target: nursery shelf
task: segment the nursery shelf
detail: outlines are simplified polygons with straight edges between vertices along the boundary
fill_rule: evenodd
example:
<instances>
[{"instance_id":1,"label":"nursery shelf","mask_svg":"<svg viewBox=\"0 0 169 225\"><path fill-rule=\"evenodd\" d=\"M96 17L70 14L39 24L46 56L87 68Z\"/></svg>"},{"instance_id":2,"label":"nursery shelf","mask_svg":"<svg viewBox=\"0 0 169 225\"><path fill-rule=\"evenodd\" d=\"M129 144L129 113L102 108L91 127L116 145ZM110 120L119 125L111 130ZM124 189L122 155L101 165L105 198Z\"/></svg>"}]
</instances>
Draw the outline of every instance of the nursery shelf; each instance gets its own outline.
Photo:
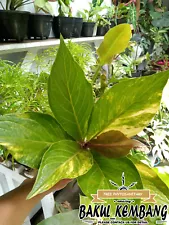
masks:
<instances>
[{"instance_id":1,"label":"nursery shelf","mask_svg":"<svg viewBox=\"0 0 169 225\"><path fill-rule=\"evenodd\" d=\"M53 39L43 40L33 40L25 41L22 43L4 43L0 44L0 54L12 53L19 52L28 51L32 49L44 49L49 47L56 46L60 44L60 40L59 39L55 39L51 38ZM98 43L102 41L104 37L102 36L98 36L100 37L87 37L77 38L71 39L72 43L73 42L79 43L83 42L87 42L92 43L90 42ZM71 40L69 39L65 39L67 40L65 41Z\"/></svg>"}]
</instances>

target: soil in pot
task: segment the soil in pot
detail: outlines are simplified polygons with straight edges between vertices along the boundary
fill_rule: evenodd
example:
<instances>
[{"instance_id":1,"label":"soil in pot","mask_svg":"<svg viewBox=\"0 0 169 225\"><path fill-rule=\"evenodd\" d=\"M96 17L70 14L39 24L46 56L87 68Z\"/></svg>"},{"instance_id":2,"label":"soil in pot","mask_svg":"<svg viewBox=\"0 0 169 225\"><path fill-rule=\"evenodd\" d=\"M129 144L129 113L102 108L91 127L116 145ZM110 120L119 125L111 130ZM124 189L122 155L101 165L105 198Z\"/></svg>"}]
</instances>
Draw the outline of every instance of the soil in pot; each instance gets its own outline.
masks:
<instances>
[{"instance_id":1,"label":"soil in pot","mask_svg":"<svg viewBox=\"0 0 169 225\"><path fill-rule=\"evenodd\" d=\"M97 36L104 36L107 32L108 31L107 26L98 26L97 29Z\"/></svg>"},{"instance_id":2,"label":"soil in pot","mask_svg":"<svg viewBox=\"0 0 169 225\"><path fill-rule=\"evenodd\" d=\"M57 16L59 17L54 17L52 26L54 34L56 38L60 38L60 35L61 33L64 38L71 38L73 36L74 22L75 21L73 17L67 17Z\"/></svg>"},{"instance_id":3,"label":"soil in pot","mask_svg":"<svg viewBox=\"0 0 169 225\"><path fill-rule=\"evenodd\" d=\"M48 15L32 14L31 13L29 17L28 28L28 38L31 39L31 38L38 39L36 38L44 39L48 39L49 35L51 30L52 24L53 19L52 16Z\"/></svg>"},{"instance_id":4,"label":"soil in pot","mask_svg":"<svg viewBox=\"0 0 169 225\"><path fill-rule=\"evenodd\" d=\"M28 26L29 12L20 11L0 10L0 40L4 40L7 41L11 40L15 40L18 42L22 42L26 36L27 34Z\"/></svg>"},{"instance_id":5,"label":"soil in pot","mask_svg":"<svg viewBox=\"0 0 169 225\"><path fill-rule=\"evenodd\" d=\"M83 19L81 18L74 18L74 25L72 37L76 37L77 38L81 36L81 34L83 23Z\"/></svg>"},{"instance_id":6,"label":"soil in pot","mask_svg":"<svg viewBox=\"0 0 169 225\"><path fill-rule=\"evenodd\" d=\"M83 22L82 33L81 35L84 37L92 37L93 35L95 24L95 22Z\"/></svg>"}]
</instances>

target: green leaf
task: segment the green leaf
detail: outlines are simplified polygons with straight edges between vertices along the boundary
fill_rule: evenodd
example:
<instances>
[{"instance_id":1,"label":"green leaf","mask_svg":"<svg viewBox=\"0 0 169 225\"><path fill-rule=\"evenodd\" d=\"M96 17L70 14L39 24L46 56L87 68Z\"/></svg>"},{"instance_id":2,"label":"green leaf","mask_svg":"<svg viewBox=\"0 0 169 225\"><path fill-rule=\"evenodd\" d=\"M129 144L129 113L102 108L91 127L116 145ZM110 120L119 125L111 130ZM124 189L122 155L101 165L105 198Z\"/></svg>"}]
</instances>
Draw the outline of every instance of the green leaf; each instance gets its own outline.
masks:
<instances>
[{"instance_id":1,"label":"green leaf","mask_svg":"<svg viewBox=\"0 0 169 225\"><path fill-rule=\"evenodd\" d=\"M37 12L40 10L44 10L42 11L47 12L51 14L52 15L54 15L54 11L50 3L46 0L34 0L34 5Z\"/></svg>"},{"instance_id":2,"label":"green leaf","mask_svg":"<svg viewBox=\"0 0 169 225\"><path fill-rule=\"evenodd\" d=\"M125 80L115 85L101 96L101 97L96 103L91 116L91 121L86 139L90 140L94 137L101 133L107 132L112 130L116 130L120 131L126 135L126 136L131 137L142 131L144 127L148 124L158 110L160 102L163 89L168 79L169 75L169 71L165 71L151 76Z\"/></svg>"},{"instance_id":3,"label":"green leaf","mask_svg":"<svg viewBox=\"0 0 169 225\"><path fill-rule=\"evenodd\" d=\"M148 154L150 151L149 149L149 152L147 147L147 151L144 151L134 150L130 152L131 156L130 157L135 160L139 161L143 161L146 162L147 165L151 166L151 162L149 158L148 159Z\"/></svg>"},{"instance_id":4,"label":"green leaf","mask_svg":"<svg viewBox=\"0 0 169 225\"><path fill-rule=\"evenodd\" d=\"M98 190L106 190L119 189L122 185L122 175L124 171L125 179L125 186L129 186L134 183L136 182L138 183L134 186L129 188L138 189L143 189L142 182L139 174L136 168L132 162L132 161L128 160L126 157L118 159L109 159L104 157L97 153L93 153L94 160L94 164L90 171L84 175L78 178L78 183L82 191L85 195L91 199L91 194L96 194ZM111 213L113 213L111 216L115 216L114 215L114 211L116 207L116 204L113 199L110 200L106 199L104 205L110 204L111 206ZM134 201L138 204L141 200L136 200ZM110 183L110 180L114 182L115 186Z\"/></svg>"},{"instance_id":5,"label":"green leaf","mask_svg":"<svg viewBox=\"0 0 169 225\"><path fill-rule=\"evenodd\" d=\"M101 6L101 5L103 2L103 0L92 0L92 5L93 7L100 6Z\"/></svg>"},{"instance_id":6,"label":"green leaf","mask_svg":"<svg viewBox=\"0 0 169 225\"><path fill-rule=\"evenodd\" d=\"M78 216L78 210L74 210L69 212L57 214L54 216L45 220L38 224L39 225L69 225L67 224L72 225L83 225L85 224L81 221L80 220Z\"/></svg>"},{"instance_id":7,"label":"green leaf","mask_svg":"<svg viewBox=\"0 0 169 225\"><path fill-rule=\"evenodd\" d=\"M65 44L62 36L60 42L60 47L49 78L48 92L49 96L49 100L50 106L56 119L66 132L72 136L76 140L83 140L85 136L88 126L88 121L94 104L91 84L89 84L85 77L84 73L80 67L75 61L72 56Z\"/></svg>"},{"instance_id":8,"label":"green leaf","mask_svg":"<svg viewBox=\"0 0 169 225\"><path fill-rule=\"evenodd\" d=\"M48 0L34 0L34 5L39 8L43 8L45 5L47 1Z\"/></svg>"},{"instance_id":9,"label":"green leaf","mask_svg":"<svg viewBox=\"0 0 169 225\"><path fill-rule=\"evenodd\" d=\"M152 169L156 172L159 177L167 186L169 189L169 173L168 166L161 166L159 167L154 168Z\"/></svg>"},{"instance_id":10,"label":"green leaf","mask_svg":"<svg viewBox=\"0 0 169 225\"><path fill-rule=\"evenodd\" d=\"M43 11L48 13L52 15L53 16L54 16L54 12L53 8L49 2L47 1L44 7L43 6Z\"/></svg>"},{"instance_id":11,"label":"green leaf","mask_svg":"<svg viewBox=\"0 0 169 225\"><path fill-rule=\"evenodd\" d=\"M124 134L119 131L112 131L114 130L107 132L102 134L95 139L94 139L87 143L87 146L92 149L107 157L111 157L116 158L125 156L129 153L132 148L138 148L142 147L142 144L139 142L138 141L127 138Z\"/></svg>"},{"instance_id":12,"label":"green leaf","mask_svg":"<svg viewBox=\"0 0 169 225\"><path fill-rule=\"evenodd\" d=\"M164 28L168 28L169 18L169 17L164 17L159 19L155 19L152 21L152 25L155 27L162 28L160 29Z\"/></svg>"},{"instance_id":13,"label":"green leaf","mask_svg":"<svg viewBox=\"0 0 169 225\"><path fill-rule=\"evenodd\" d=\"M91 197L91 194L96 194L97 190L104 189L118 189L122 184L122 174L124 171L126 180L125 185L128 186L133 182L137 182L136 186L133 188L141 189L143 188L140 176L136 168L132 162L127 158L126 157L118 159L112 159L106 158L97 153L96 152L93 156L94 158L94 162L93 166L89 171L89 172L82 176L78 178L78 183L83 192L86 196ZM118 186L118 187L112 185L109 181L110 180L111 180L115 182Z\"/></svg>"},{"instance_id":14,"label":"green leaf","mask_svg":"<svg viewBox=\"0 0 169 225\"><path fill-rule=\"evenodd\" d=\"M131 28L129 24L121 24L117 26L116 26L108 31L104 37L104 41L101 44L97 51L99 58L99 63L102 65L109 64L116 55L119 54L124 51L127 47L131 38Z\"/></svg>"},{"instance_id":15,"label":"green leaf","mask_svg":"<svg viewBox=\"0 0 169 225\"><path fill-rule=\"evenodd\" d=\"M148 166L142 163L137 161L136 163L135 161L135 165L137 169L138 170L141 177L144 188L145 189L147 189L151 191L151 193L156 195L155 199L157 203L157 204L161 205L162 204L169 204L169 189L166 185L158 176L154 170Z\"/></svg>"},{"instance_id":16,"label":"green leaf","mask_svg":"<svg viewBox=\"0 0 169 225\"><path fill-rule=\"evenodd\" d=\"M82 175L89 171L92 166L93 162L93 158L91 152L88 150L84 150L80 148L80 145L73 141L65 140L56 143L52 145L44 155L42 159L42 160L36 181L32 190L28 197L29 198L34 197L34 196L47 190L54 186L56 183L63 179L72 179Z\"/></svg>"},{"instance_id":17,"label":"green leaf","mask_svg":"<svg viewBox=\"0 0 169 225\"><path fill-rule=\"evenodd\" d=\"M95 204L91 202L92 200L92 198L90 197L85 196L81 195L80 196L80 205L85 205L87 207L90 205L95 206Z\"/></svg>"},{"instance_id":18,"label":"green leaf","mask_svg":"<svg viewBox=\"0 0 169 225\"><path fill-rule=\"evenodd\" d=\"M26 114L12 115L0 116L0 144L7 147L8 150L18 162L33 168L38 168L42 157L45 152L51 145L59 140L62 140L68 138L67 134L63 131L54 118L48 115L37 113L24 113Z\"/></svg>"}]
</instances>

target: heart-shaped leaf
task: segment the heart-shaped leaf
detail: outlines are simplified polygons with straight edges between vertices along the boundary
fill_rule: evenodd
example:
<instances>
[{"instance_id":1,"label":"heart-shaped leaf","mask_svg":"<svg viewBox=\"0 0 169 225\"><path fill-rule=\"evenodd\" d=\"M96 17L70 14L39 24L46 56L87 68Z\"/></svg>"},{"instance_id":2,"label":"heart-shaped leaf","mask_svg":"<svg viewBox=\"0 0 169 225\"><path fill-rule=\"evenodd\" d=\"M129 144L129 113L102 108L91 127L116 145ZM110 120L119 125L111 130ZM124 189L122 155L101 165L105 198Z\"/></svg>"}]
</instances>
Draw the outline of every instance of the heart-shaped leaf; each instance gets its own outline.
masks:
<instances>
[{"instance_id":1,"label":"heart-shaped leaf","mask_svg":"<svg viewBox=\"0 0 169 225\"><path fill-rule=\"evenodd\" d=\"M26 114L12 115L0 116L0 144L7 147L8 150L18 162L33 168L38 168L41 160L45 152L51 145L59 140L62 140L68 138L67 134L63 130L59 125L54 118L48 115L37 113L24 113Z\"/></svg>"},{"instance_id":2,"label":"heart-shaped leaf","mask_svg":"<svg viewBox=\"0 0 169 225\"><path fill-rule=\"evenodd\" d=\"M100 65L103 65L111 63L112 59L118 54L119 54L124 51L127 47L131 38L131 28L129 24L121 24L117 26L116 26L108 31L104 37L104 39L97 51L99 57L99 61Z\"/></svg>"},{"instance_id":3,"label":"heart-shaped leaf","mask_svg":"<svg viewBox=\"0 0 169 225\"><path fill-rule=\"evenodd\" d=\"M76 140L83 140L85 136L88 126L88 122L94 102L93 100L93 96L91 84L86 80L85 75L81 68L75 61L65 44L63 39L61 36L60 43L60 47L49 78L48 92L49 96L49 100L50 106L56 119L66 132L70 135Z\"/></svg>"},{"instance_id":4,"label":"heart-shaped leaf","mask_svg":"<svg viewBox=\"0 0 169 225\"><path fill-rule=\"evenodd\" d=\"M132 148L142 148L144 147L142 143L138 142L138 141L127 138L124 134L119 131L109 131L107 132L102 134L96 138L91 140L92 141L88 142L87 146L92 149L107 157L111 157L116 158L125 156L129 153Z\"/></svg>"},{"instance_id":5,"label":"heart-shaped leaf","mask_svg":"<svg viewBox=\"0 0 169 225\"><path fill-rule=\"evenodd\" d=\"M84 175L78 178L78 183L80 187L85 195L91 197L91 194L96 194L97 190L104 189L116 189L120 188L121 185L122 187L122 175L124 171L125 177L125 186L129 186L129 185L134 182L138 182L137 183L134 188L137 189L141 189L143 188L141 179L139 174L136 168L132 162L127 158L126 157L118 159L112 159L106 158L97 153L93 153L94 163L91 169ZM117 186L111 185L110 180L117 184Z\"/></svg>"},{"instance_id":6,"label":"heart-shaped leaf","mask_svg":"<svg viewBox=\"0 0 169 225\"><path fill-rule=\"evenodd\" d=\"M82 175L86 173L92 167L93 163L93 159L92 155L90 151L81 149L79 144L73 141L66 140L62 140L52 145L44 155L42 159L42 160L36 181L32 190L28 197L29 198L34 197L34 196L47 190L54 186L56 183L63 179L68 178L72 179Z\"/></svg>"},{"instance_id":7,"label":"heart-shaped leaf","mask_svg":"<svg viewBox=\"0 0 169 225\"><path fill-rule=\"evenodd\" d=\"M168 79L169 75L169 71L165 71L151 76L125 80L115 85L110 89L102 95L95 105L91 117L91 121L86 139L90 140L96 136L100 133L104 133L112 130L116 130L120 131L130 138L140 132L150 121L158 110L160 102L163 89Z\"/></svg>"},{"instance_id":8,"label":"heart-shaped leaf","mask_svg":"<svg viewBox=\"0 0 169 225\"><path fill-rule=\"evenodd\" d=\"M128 160L126 157L118 159L112 159L106 158L97 153L93 153L94 162L93 167L84 175L78 178L78 183L82 191L86 196L91 198L91 194L96 194L98 190L105 190L120 189L123 185L124 184L127 188L128 187L132 184L134 184L134 189L141 189L143 188L141 179L139 174L136 168L132 162L132 161ZM106 203L103 204L110 204L111 206L111 212L115 211L116 205L116 204L113 199L110 200L106 199ZM139 200L136 202L139 203Z\"/></svg>"}]
</instances>

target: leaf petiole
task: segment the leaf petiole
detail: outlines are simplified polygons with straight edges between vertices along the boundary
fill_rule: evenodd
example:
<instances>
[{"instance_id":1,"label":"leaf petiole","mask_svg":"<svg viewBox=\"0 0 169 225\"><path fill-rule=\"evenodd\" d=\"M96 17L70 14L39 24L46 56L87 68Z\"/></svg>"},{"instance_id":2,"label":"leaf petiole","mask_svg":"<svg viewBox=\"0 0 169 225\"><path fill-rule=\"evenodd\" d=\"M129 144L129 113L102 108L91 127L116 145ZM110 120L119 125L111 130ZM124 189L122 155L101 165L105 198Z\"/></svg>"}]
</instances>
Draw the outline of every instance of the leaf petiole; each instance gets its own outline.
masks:
<instances>
[{"instance_id":1,"label":"leaf petiole","mask_svg":"<svg viewBox=\"0 0 169 225\"><path fill-rule=\"evenodd\" d=\"M98 65L92 80L92 84L93 82L94 84L97 79L99 75L100 70L102 66L100 64Z\"/></svg>"}]
</instances>

